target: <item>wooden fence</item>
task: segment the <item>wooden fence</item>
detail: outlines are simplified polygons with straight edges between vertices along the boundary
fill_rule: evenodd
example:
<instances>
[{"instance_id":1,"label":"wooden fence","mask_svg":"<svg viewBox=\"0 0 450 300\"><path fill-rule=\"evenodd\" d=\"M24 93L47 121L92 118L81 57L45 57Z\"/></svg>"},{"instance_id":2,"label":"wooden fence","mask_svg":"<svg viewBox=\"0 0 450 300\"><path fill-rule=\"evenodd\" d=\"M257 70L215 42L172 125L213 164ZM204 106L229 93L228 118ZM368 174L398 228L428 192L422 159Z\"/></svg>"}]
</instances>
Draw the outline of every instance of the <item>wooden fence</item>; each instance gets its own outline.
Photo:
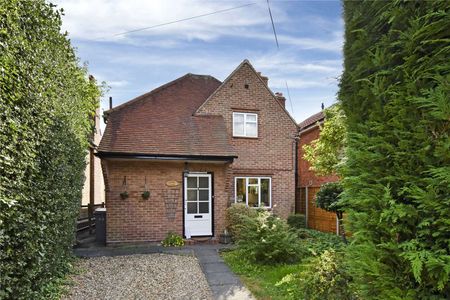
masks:
<instances>
[{"instance_id":1,"label":"wooden fence","mask_svg":"<svg viewBox=\"0 0 450 300\"><path fill-rule=\"evenodd\" d=\"M319 191L320 187L302 187L297 190L296 205L296 213L300 213L305 215L307 220L307 224L308 228L309 228L325 232L337 233L337 223L336 214L328 212L322 209L316 207L315 202L315 197L317 192Z\"/></svg>"},{"instance_id":2,"label":"wooden fence","mask_svg":"<svg viewBox=\"0 0 450 300\"><path fill-rule=\"evenodd\" d=\"M77 220L77 232L89 229L89 233L91 234L94 226L95 226L95 220L94 215L93 215L96 208L101 208L105 207L104 201L100 204L95 204L93 205L89 204L85 205L81 205L78 219Z\"/></svg>"}]
</instances>

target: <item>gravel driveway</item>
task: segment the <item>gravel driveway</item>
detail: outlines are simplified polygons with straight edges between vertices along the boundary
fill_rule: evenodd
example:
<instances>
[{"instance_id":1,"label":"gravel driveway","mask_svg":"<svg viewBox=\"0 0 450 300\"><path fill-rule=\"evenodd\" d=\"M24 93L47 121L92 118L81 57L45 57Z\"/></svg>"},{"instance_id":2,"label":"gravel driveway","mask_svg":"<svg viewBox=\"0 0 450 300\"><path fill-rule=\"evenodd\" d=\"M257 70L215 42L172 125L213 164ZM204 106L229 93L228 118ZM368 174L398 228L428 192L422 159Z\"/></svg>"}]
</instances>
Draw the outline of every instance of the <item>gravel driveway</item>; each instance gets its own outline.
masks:
<instances>
[{"instance_id":1,"label":"gravel driveway","mask_svg":"<svg viewBox=\"0 0 450 300\"><path fill-rule=\"evenodd\" d=\"M191 256L187 256L163 254L147 254L145 255L136 255L109 257L98 257L80 260L78 264L81 270L80 274L72 277L75 283L70 289L70 293L62 299L189 299L213 299L207 282L196 258Z\"/></svg>"}]
</instances>

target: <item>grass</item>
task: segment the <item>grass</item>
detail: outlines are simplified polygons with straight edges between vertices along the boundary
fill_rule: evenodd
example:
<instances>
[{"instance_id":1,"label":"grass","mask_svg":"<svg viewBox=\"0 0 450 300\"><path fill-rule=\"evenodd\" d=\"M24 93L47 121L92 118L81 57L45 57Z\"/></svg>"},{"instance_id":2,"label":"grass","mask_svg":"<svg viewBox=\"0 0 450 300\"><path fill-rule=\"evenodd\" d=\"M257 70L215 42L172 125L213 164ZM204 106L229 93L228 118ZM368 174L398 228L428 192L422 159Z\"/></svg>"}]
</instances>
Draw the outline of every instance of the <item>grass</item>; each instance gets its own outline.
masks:
<instances>
[{"instance_id":1,"label":"grass","mask_svg":"<svg viewBox=\"0 0 450 300\"><path fill-rule=\"evenodd\" d=\"M267 265L259 264L249 260L238 248L232 251L223 252L222 256L227 264L234 273L238 275L244 284L252 293L257 299L266 300L296 299L295 291L298 287L294 283L290 284L279 284L287 275L301 276L300 274L309 267L312 258L327 249L341 249L343 245L339 237L331 234L318 232L313 230L303 229L299 231L300 241L310 255L303 258L303 260L294 264L285 264Z\"/></svg>"},{"instance_id":2,"label":"grass","mask_svg":"<svg viewBox=\"0 0 450 300\"><path fill-rule=\"evenodd\" d=\"M253 263L249 261L241 254L239 250L232 250L234 251L223 252L222 256L233 272L239 276L245 285L257 299L281 299L292 299L291 292L284 286L277 286L276 284L283 279L286 275L297 272L302 267L302 263L286 265L287 264L271 265L262 265Z\"/></svg>"}]
</instances>

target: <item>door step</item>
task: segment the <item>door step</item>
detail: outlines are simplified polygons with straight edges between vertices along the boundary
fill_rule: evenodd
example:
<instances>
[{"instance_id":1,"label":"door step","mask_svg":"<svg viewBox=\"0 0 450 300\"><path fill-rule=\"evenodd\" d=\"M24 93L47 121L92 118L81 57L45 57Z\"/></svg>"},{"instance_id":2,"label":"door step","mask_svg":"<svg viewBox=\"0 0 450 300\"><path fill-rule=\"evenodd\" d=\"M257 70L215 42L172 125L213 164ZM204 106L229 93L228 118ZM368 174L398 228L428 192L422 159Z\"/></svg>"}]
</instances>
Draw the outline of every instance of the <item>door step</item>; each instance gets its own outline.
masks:
<instances>
[{"instance_id":1,"label":"door step","mask_svg":"<svg viewBox=\"0 0 450 300\"><path fill-rule=\"evenodd\" d=\"M184 239L185 245L195 245L206 244L211 245L218 244L218 240L215 238L207 237L203 238L199 237L198 238Z\"/></svg>"}]
</instances>

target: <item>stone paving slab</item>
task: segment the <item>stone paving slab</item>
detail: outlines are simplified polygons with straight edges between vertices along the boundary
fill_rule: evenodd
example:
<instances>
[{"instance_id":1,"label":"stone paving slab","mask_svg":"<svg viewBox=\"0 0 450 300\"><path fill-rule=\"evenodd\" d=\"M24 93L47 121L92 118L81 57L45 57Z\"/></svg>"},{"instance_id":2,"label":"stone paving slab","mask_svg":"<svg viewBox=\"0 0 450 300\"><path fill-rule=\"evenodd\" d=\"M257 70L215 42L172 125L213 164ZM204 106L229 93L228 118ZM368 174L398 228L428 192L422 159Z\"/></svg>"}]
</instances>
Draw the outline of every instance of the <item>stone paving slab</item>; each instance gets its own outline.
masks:
<instances>
[{"instance_id":1,"label":"stone paving slab","mask_svg":"<svg viewBox=\"0 0 450 300\"><path fill-rule=\"evenodd\" d=\"M248 289L242 284L240 280L229 268L224 262L224 260L220 257L219 252L220 246L215 248L193 248L194 252L198 260L213 294L214 299L221 300L245 300L247 299L252 300L254 298Z\"/></svg>"},{"instance_id":2,"label":"stone paving slab","mask_svg":"<svg viewBox=\"0 0 450 300\"><path fill-rule=\"evenodd\" d=\"M219 273L223 272L226 273L231 272L227 265L226 266L224 262L217 262L203 263L199 262L202 266L204 272L207 273Z\"/></svg>"}]
</instances>

